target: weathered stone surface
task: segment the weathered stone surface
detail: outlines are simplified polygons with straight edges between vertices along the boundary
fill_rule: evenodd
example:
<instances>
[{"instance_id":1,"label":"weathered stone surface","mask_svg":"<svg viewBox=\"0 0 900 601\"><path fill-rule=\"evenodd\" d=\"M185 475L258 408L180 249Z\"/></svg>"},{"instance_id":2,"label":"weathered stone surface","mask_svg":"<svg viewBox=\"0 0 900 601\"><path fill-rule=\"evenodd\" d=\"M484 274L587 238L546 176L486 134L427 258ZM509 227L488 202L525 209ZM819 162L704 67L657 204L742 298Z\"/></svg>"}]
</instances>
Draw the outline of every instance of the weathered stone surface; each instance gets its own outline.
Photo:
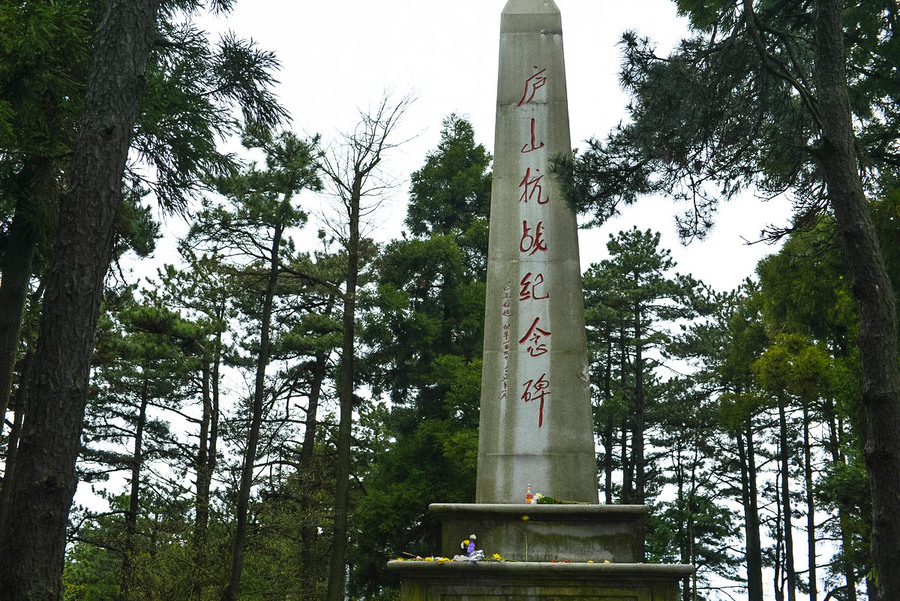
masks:
<instances>
[{"instance_id":1,"label":"weathered stone surface","mask_svg":"<svg viewBox=\"0 0 900 601\"><path fill-rule=\"evenodd\" d=\"M405 601L515 601L540 599L574 601L676 601L679 597L678 582L693 573L693 567L684 565L553 563L504 563L496 562L462 563L451 562L439 565L431 562L391 561L387 568L402 579L401 598Z\"/></svg>"},{"instance_id":2,"label":"weathered stone surface","mask_svg":"<svg viewBox=\"0 0 900 601\"><path fill-rule=\"evenodd\" d=\"M527 488L570 501L599 503L587 366L583 302L576 220L550 173L552 157L571 152L560 14L553 0L510 0L502 13L494 169L490 225L483 372L476 499L477 503L524 503Z\"/></svg>"},{"instance_id":3,"label":"weathered stone surface","mask_svg":"<svg viewBox=\"0 0 900 601\"><path fill-rule=\"evenodd\" d=\"M459 504L431 504L428 512L442 523L442 554L449 557L459 552L459 543L473 533L477 535L477 548L483 550L488 557L496 553L509 560L542 562L567 560L624 563L639 562L643 557L641 526L649 508L642 505L587 505Z\"/></svg>"}]
</instances>

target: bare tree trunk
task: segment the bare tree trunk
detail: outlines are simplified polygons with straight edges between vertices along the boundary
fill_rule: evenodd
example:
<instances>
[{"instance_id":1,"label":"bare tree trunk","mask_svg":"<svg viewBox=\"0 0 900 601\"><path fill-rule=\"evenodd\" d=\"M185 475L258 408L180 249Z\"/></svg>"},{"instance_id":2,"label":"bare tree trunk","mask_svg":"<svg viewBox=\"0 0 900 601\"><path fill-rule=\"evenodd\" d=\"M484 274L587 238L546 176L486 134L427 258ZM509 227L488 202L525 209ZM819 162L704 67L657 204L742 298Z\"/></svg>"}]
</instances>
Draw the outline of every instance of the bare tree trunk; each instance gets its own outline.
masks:
<instances>
[{"instance_id":1,"label":"bare tree trunk","mask_svg":"<svg viewBox=\"0 0 900 601\"><path fill-rule=\"evenodd\" d=\"M333 534L327 596L327 601L342 601L344 596L348 523L348 512L352 434L354 385L355 333L355 305L359 266L359 200L362 181L353 181L352 204L350 208L349 239L347 244L348 268L343 310L343 337L340 368L339 391L340 416L337 444L336 485Z\"/></svg>"},{"instance_id":2,"label":"bare tree trunk","mask_svg":"<svg viewBox=\"0 0 900 601\"><path fill-rule=\"evenodd\" d=\"M815 76L822 129L820 157L829 200L834 211L845 262L849 273L860 320L858 339L862 369L862 400L865 411L867 431L865 457L871 483L873 511L872 552L877 573L879 599L894 601L900 598L900 505L900 370L898 366L896 302L864 194L857 159L845 67L842 13L845 4L839 0L816 0Z\"/></svg>"},{"instance_id":3,"label":"bare tree trunk","mask_svg":"<svg viewBox=\"0 0 900 601\"><path fill-rule=\"evenodd\" d=\"M193 575L190 594L192 600L202 599L203 593L208 537L209 503L211 485L216 463L217 428L218 420L218 385L221 342L221 330L217 335L214 348L204 352L201 379L203 410L198 447L197 462L195 468L197 481L196 488L194 531L192 535L193 557Z\"/></svg>"},{"instance_id":4,"label":"bare tree trunk","mask_svg":"<svg viewBox=\"0 0 900 601\"><path fill-rule=\"evenodd\" d=\"M622 467L622 481L621 502L627 504L633 502L633 492L634 470L628 449L627 438L629 426L627 417L623 417L621 429L621 450L620 448ZM623 326L620 330L620 372L623 376L627 373L628 367L626 344L626 338Z\"/></svg>"},{"instance_id":5,"label":"bare tree trunk","mask_svg":"<svg viewBox=\"0 0 900 601\"><path fill-rule=\"evenodd\" d=\"M610 413L606 418L602 435L603 444L605 457L604 462L604 488L605 504L612 504L613 500L612 492L613 484L613 461L614 439L614 424L613 417ZM606 367L604 375L604 401L611 400L612 360L612 345L611 342L607 348L607 356Z\"/></svg>"},{"instance_id":6,"label":"bare tree trunk","mask_svg":"<svg viewBox=\"0 0 900 601\"><path fill-rule=\"evenodd\" d=\"M16 508L14 520L11 512L0 533L0 590L8 601L57 601L61 596L61 583L68 514L76 486L75 464L79 452L89 374L104 277L108 268L115 222L121 206L122 175L145 84L144 73L156 31L158 0L111 0L98 32L94 61L87 87L82 121L71 170L69 190L63 201L48 278L33 373L29 386L29 408L24 425L13 485L11 505Z\"/></svg>"},{"instance_id":7,"label":"bare tree trunk","mask_svg":"<svg viewBox=\"0 0 900 601\"><path fill-rule=\"evenodd\" d=\"M327 356L325 352L317 354L313 367L303 444L300 455L299 469L301 476L305 481L301 488L303 497L304 510L311 510L311 497L309 493L314 480L313 465L315 442L318 423L317 415L322 386L327 372ZM303 592L304 598L314 598L313 592L315 585L315 551L318 526L311 520L307 520L301 528L301 563L303 572L301 577L304 581ZM331 299L327 313L331 313Z\"/></svg>"},{"instance_id":8,"label":"bare tree trunk","mask_svg":"<svg viewBox=\"0 0 900 601\"><path fill-rule=\"evenodd\" d=\"M345 588L347 539L354 394L355 328L355 306L360 264L360 225L363 197L384 189L384 184L366 185L380 164L385 151L393 147L388 140L411 101L409 96L392 105L388 97L384 97L375 114L363 115L362 121L354 133L346 136L345 156L326 158L323 169L342 202L347 220L344 226L346 251L348 259L346 287L344 296L343 335L339 382L339 397L340 413L337 443L336 482L334 509L334 522L327 594L327 601L343 601Z\"/></svg>"},{"instance_id":9,"label":"bare tree trunk","mask_svg":"<svg viewBox=\"0 0 900 601\"><path fill-rule=\"evenodd\" d=\"M7 439L7 452L5 457L3 486L0 490L0 525L4 524L11 505L11 500L15 470L24 417L26 411L28 394L27 382L31 374L34 351L33 347L29 347L23 360L21 382L17 389L12 405L14 412L13 421Z\"/></svg>"}]
</instances>

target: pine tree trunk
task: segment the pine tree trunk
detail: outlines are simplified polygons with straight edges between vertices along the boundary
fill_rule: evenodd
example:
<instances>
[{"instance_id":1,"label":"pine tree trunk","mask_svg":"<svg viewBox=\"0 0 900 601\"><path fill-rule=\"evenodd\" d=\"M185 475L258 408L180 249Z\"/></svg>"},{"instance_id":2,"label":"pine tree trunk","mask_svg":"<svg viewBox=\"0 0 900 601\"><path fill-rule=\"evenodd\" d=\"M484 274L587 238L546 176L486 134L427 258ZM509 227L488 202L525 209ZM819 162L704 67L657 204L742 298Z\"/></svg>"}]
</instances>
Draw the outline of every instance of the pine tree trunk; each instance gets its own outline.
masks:
<instances>
[{"instance_id":1,"label":"pine tree trunk","mask_svg":"<svg viewBox=\"0 0 900 601\"><path fill-rule=\"evenodd\" d=\"M322 386L326 375L327 357L326 353L319 353L315 358L311 383L303 443L300 454L299 471L303 479L302 494L303 509L312 514L312 487L316 482L313 472L313 461L316 435L318 423L317 418L318 407ZM301 529L301 559L304 599L312 599L315 585L315 553L318 527L311 517L307 517ZM326 314L330 315L331 299Z\"/></svg>"},{"instance_id":2,"label":"pine tree trunk","mask_svg":"<svg viewBox=\"0 0 900 601\"><path fill-rule=\"evenodd\" d=\"M744 512L748 601L763 601L762 556L759 523L756 477L755 454L752 431L752 424L748 418L746 434L746 449L741 433L736 435L741 467L742 501Z\"/></svg>"},{"instance_id":3,"label":"pine tree trunk","mask_svg":"<svg viewBox=\"0 0 900 601\"><path fill-rule=\"evenodd\" d=\"M86 92L84 113L71 169L69 193L64 197L48 276L33 374L29 386L29 407L23 429L12 493L12 509L0 535L0 589L7 601L59 601L68 516L76 486L75 465L80 448L90 363L105 275L108 267L115 223L121 204L122 175L145 84L144 74L156 30L158 0L111 0L98 32L94 61Z\"/></svg>"},{"instance_id":4,"label":"pine tree trunk","mask_svg":"<svg viewBox=\"0 0 900 601\"><path fill-rule=\"evenodd\" d=\"M270 254L269 272L264 296L260 326L260 341L253 397L251 405L251 418L243 464L236 508L236 523L234 540L232 550L232 562L228 585L223 594L223 601L236 601L239 595L240 582L247 543L249 503L262 418L265 394L265 373L268 365L270 352L270 330L274 298L279 276L279 254L283 231L283 226L275 227Z\"/></svg>"},{"instance_id":5,"label":"pine tree trunk","mask_svg":"<svg viewBox=\"0 0 900 601\"><path fill-rule=\"evenodd\" d=\"M816 549L815 506L813 484L812 454L810 436L810 418L808 409L804 407L803 414L804 460L805 484L807 508L807 547L809 574L809 601L817 601Z\"/></svg>"},{"instance_id":6,"label":"pine tree trunk","mask_svg":"<svg viewBox=\"0 0 900 601\"><path fill-rule=\"evenodd\" d=\"M872 552L877 574L880 599L894 601L900 598L900 506L900 374L897 361L897 321L895 300L862 186L857 160L845 67L842 14L844 3L838 0L818 0L816 4L816 77L818 105L822 126L821 162L829 199L835 215L845 263L849 273L860 320L858 338L862 369L862 396L867 428L865 456L871 484L873 511Z\"/></svg>"},{"instance_id":7,"label":"pine tree trunk","mask_svg":"<svg viewBox=\"0 0 900 601\"><path fill-rule=\"evenodd\" d=\"M630 454L628 451L628 433L630 428L628 419L626 415L622 420L621 429L620 446L620 452L622 467L622 479L621 502L625 504L633 503L633 484L634 478L633 463L630 459ZM620 372L623 378L628 371L628 366L624 327L620 329Z\"/></svg>"},{"instance_id":8,"label":"pine tree trunk","mask_svg":"<svg viewBox=\"0 0 900 601\"><path fill-rule=\"evenodd\" d=\"M32 371L34 351L33 347L29 347L22 363L22 382L17 389L12 405L14 415L11 427L7 437L7 444L6 455L4 459L4 476L2 488L0 488L0 524L4 524L7 515L11 508L11 500L16 462L17 464L18 447L21 435L27 403L28 393L26 383Z\"/></svg>"},{"instance_id":9,"label":"pine tree trunk","mask_svg":"<svg viewBox=\"0 0 900 601\"><path fill-rule=\"evenodd\" d=\"M604 473L604 498L606 504L612 504L613 500L612 491L613 482L612 478L613 472L614 426L614 421L611 412L607 412L601 437L604 453L603 469ZM607 352L606 361L603 378L603 402L612 402L611 382L612 384L612 368L613 350L611 341L607 348Z\"/></svg>"},{"instance_id":10,"label":"pine tree trunk","mask_svg":"<svg viewBox=\"0 0 900 601\"><path fill-rule=\"evenodd\" d=\"M135 581L134 567L135 545L135 539L137 528L137 518L140 506L140 476L143 460L143 438L149 401L148 384L146 376L143 381L140 406L135 431L135 435L131 465L129 507L125 514L125 540L122 546L123 559L119 579L119 591L117 597L118 601L127 601L131 596L131 590Z\"/></svg>"}]
</instances>

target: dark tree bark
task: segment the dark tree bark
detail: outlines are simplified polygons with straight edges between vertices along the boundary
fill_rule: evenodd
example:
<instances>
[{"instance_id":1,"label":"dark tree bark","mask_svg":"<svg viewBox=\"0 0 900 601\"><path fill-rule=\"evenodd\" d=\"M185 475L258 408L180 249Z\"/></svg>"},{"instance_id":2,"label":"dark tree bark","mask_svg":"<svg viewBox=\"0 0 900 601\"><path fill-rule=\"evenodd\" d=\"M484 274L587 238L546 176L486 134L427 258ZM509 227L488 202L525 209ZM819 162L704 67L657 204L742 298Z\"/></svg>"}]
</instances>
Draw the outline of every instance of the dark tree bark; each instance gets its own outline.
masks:
<instances>
[{"instance_id":1,"label":"dark tree bark","mask_svg":"<svg viewBox=\"0 0 900 601\"><path fill-rule=\"evenodd\" d=\"M37 240L35 218L36 208L41 201L48 202L46 198L54 195L54 177L52 164L49 160L31 159L25 162L20 177L19 192L13 217L10 223L5 250L0 267L2 274L0 281L0 430L6 412L11 391L23 316L30 281Z\"/></svg>"},{"instance_id":2,"label":"dark tree bark","mask_svg":"<svg viewBox=\"0 0 900 601\"><path fill-rule=\"evenodd\" d=\"M203 406L196 467L197 489L195 504L195 519L192 540L194 563L190 598L194 600L202 598L205 578L208 532L210 490L213 476L215 472L218 435L219 403L219 376L221 357L221 330L216 335L213 351L204 351L203 358L201 390Z\"/></svg>"},{"instance_id":3,"label":"dark tree bark","mask_svg":"<svg viewBox=\"0 0 900 601\"><path fill-rule=\"evenodd\" d=\"M27 385L20 385L17 389L11 406L14 410L14 415L10 430L7 437L7 451L4 460L4 476L3 485L0 489L0 525L4 524L11 507L11 500L16 462L17 464L18 447L21 435L27 403ZM26 382L30 375L34 352L33 347L29 347L22 362L22 380Z\"/></svg>"},{"instance_id":4,"label":"dark tree bark","mask_svg":"<svg viewBox=\"0 0 900 601\"><path fill-rule=\"evenodd\" d=\"M621 503L626 504L633 503L633 489L634 475L633 462L628 451L628 434L630 426L627 414L622 419L620 443L621 442L622 480ZM620 374L626 374L629 369L627 351L627 339L624 327L623 325L619 331L620 365Z\"/></svg>"},{"instance_id":5,"label":"dark tree bark","mask_svg":"<svg viewBox=\"0 0 900 601\"><path fill-rule=\"evenodd\" d=\"M110 0L107 12L99 28L94 61L86 92L83 117L71 170L69 191L63 200L47 284L35 357L35 368L29 386L29 405L19 449L11 500L13 509L0 534L0 590L8 601L56 601L60 599L67 518L76 486L75 463L79 452L91 358L104 279L109 263L114 226L121 203L122 175L145 83L144 73L156 31L158 0Z\"/></svg>"},{"instance_id":6,"label":"dark tree bark","mask_svg":"<svg viewBox=\"0 0 900 601\"><path fill-rule=\"evenodd\" d=\"M604 452L604 495L606 504L613 504L613 473L614 469L613 462L614 440L614 419L611 413L606 418L603 427L602 437ZM611 400L612 395L611 391L612 373L612 345L611 340L607 347L606 366L604 372L604 400Z\"/></svg>"},{"instance_id":7,"label":"dark tree bark","mask_svg":"<svg viewBox=\"0 0 900 601\"><path fill-rule=\"evenodd\" d=\"M646 493L645 489L646 474L644 441L645 437L645 409L644 384L645 366L643 362L643 352L644 328L641 302L635 302L634 311L634 345L635 349L634 366L635 387L634 392L634 429L632 443L633 460L632 464L635 475L634 503L644 504ZM635 285L639 275L635 274Z\"/></svg>"},{"instance_id":8,"label":"dark tree bark","mask_svg":"<svg viewBox=\"0 0 900 601\"><path fill-rule=\"evenodd\" d=\"M859 173L847 85L843 41L842 2L838 0L818 0L816 4L816 81L822 130L820 158L829 200L834 211L845 262L849 273L860 320L858 339L862 369L862 400L865 411L867 433L865 459L871 482L873 511L872 552L877 572L879 599L894 601L900 599L900 505L900 374L898 369L897 322L895 299L871 218Z\"/></svg>"}]
</instances>

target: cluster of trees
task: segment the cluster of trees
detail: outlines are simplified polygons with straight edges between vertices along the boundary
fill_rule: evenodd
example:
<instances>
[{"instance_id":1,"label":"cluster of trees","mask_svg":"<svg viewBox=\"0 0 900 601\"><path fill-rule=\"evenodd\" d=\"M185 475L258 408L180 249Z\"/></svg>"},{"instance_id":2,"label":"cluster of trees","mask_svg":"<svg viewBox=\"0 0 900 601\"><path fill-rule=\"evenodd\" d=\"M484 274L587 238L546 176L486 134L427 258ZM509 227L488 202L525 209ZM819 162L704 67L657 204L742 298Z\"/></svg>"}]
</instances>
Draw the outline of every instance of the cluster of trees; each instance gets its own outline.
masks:
<instances>
[{"instance_id":1,"label":"cluster of trees","mask_svg":"<svg viewBox=\"0 0 900 601\"><path fill-rule=\"evenodd\" d=\"M711 292L693 278L675 273L667 251L658 247L659 235L632 229L609 238L610 257L585 273L588 326L601 483L606 502L649 503L654 509L646 534L648 559L695 564L699 568L694 582L684 582L683 599L721 595L722 589L744 589L748 599L834 596L854 600L861 591L876 599L878 578L871 554L872 504L864 459L866 432L861 396L861 357L855 341L859 326L846 267L833 241L835 224L829 219L810 232L793 234L780 251L759 262L756 277L728 294ZM878 212L876 222L886 238L898 235L888 213ZM893 282L900 283L899 264L888 262Z\"/></svg>"},{"instance_id":2,"label":"cluster of trees","mask_svg":"<svg viewBox=\"0 0 900 601\"><path fill-rule=\"evenodd\" d=\"M429 502L465 502L474 499L491 159L464 118L448 116L438 145L412 176L405 234L381 246L366 237L364 225L388 183L379 171L409 100L383 101L332 148L278 129L286 114L270 94L276 57L230 35L213 44L190 20L198 10L228 11L230 1L83 1L0 4L0 134L0 208L3 212L0 294L0 398L4 474L0 494L0 591L9 599L300 599L388 598L397 593L384 565L399 554L431 555L440 547L438 525L425 513ZM634 95L631 122L558 168L572 200L600 221L647 192L671 192L692 202L682 230L690 237L711 226L714 203L747 185L796 198L797 212L783 249L759 264L756 278L726 295L680 273L654 232L627 230L609 238L609 259L589 267L584 278L600 480L605 501L654 505L647 531L647 559L697 564L697 578L684 584L684 598L786 596L899 599L896 499L898 380L894 286L899 285L895 44L896 6L873 0L843 13L833 0L806 3L693 0L678 4L696 32L671 57L656 57L650 43L626 34L623 82ZM138 283L111 266L126 252L148 255L158 234L147 192L167 211L182 212L191 227L178 245L179 262ZM317 248L299 248L295 240L308 221L301 198L325 194L337 210L319 233ZM260 161L244 165L216 149L218 138L235 133ZM103 496L104 504L70 508L77 482Z\"/></svg>"}]
</instances>

